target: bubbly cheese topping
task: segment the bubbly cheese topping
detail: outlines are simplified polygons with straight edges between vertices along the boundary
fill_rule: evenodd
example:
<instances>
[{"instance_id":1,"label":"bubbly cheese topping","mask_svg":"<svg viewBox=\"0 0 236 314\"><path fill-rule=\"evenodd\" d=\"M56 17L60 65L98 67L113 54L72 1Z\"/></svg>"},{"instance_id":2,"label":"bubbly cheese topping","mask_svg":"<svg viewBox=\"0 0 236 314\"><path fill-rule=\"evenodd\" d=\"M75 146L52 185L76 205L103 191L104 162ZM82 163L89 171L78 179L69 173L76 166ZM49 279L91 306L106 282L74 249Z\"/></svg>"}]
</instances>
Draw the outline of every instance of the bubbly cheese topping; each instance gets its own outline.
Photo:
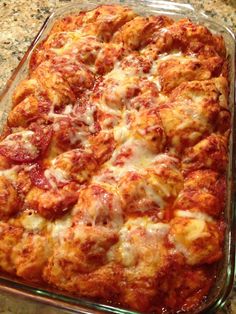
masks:
<instances>
[{"instance_id":1,"label":"bubbly cheese topping","mask_svg":"<svg viewBox=\"0 0 236 314\"><path fill-rule=\"evenodd\" d=\"M33 155L38 151L37 147L35 145L34 146L32 142L33 136L36 134L32 131L28 130L27 131L23 131L14 133L9 135L0 143L0 147L3 146L4 146L12 150L16 149L16 146L20 145L22 148L23 149Z\"/></svg>"},{"instance_id":2,"label":"bubbly cheese topping","mask_svg":"<svg viewBox=\"0 0 236 314\"><path fill-rule=\"evenodd\" d=\"M118 126L114 128L114 136L115 140L119 142L123 142L128 139L130 133L127 127L127 125L120 125L122 126Z\"/></svg>"},{"instance_id":3,"label":"bubbly cheese topping","mask_svg":"<svg viewBox=\"0 0 236 314\"><path fill-rule=\"evenodd\" d=\"M166 60L170 59L175 58L186 60L187 56L183 55L184 54L180 51L174 50L168 53L159 54L158 56L157 63L160 60Z\"/></svg>"},{"instance_id":4,"label":"bubbly cheese topping","mask_svg":"<svg viewBox=\"0 0 236 314\"><path fill-rule=\"evenodd\" d=\"M97 108L96 107L95 105L91 106L87 106L84 111L82 115L80 112L79 116L79 120L83 122L87 125L89 126L89 130L93 133L94 133L94 121L95 123L94 117L94 113L95 113Z\"/></svg>"},{"instance_id":5,"label":"bubbly cheese topping","mask_svg":"<svg viewBox=\"0 0 236 314\"><path fill-rule=\"evenodd\" d=\"M105 166L114 173L115 177L120 178L128 172L131 171L137 171L146 167L154 160L155 154L150 151L145 145L145 142L131 138L130 137L127 141L116 150L114 152L110 160ZM123 158L123 153L129 155Z\"/></svg>"},{"instance_id":6,"label":"bubbly cheese topping","mask_svg":"<svg viewBox=\"0 0 236 314\"><path fill-rule=\"evenodd\" d=\"M52 223L48 225L48 229L51 233L51 236L54 241L63 241L67 231L68 231L72 224L72 217L68 216L66 216L62 219L58 219L56 220Z\"/></svg>"},{"instance_id":7,"label":"bubbly cheese topping","mask_svg":"<svg viewBox=\"0 0 236 314\"><path fill-rule=\"evenodd\" d=\"M153 223L149 217L143 217L145 218L129 219L127 222L120 230L120 239L119 252L121 256L122 263L127 267L134 266L137 260L138 256L140 252L141 246L145 246L147 243L143 242L142 244L133 242L131 239L133 234L139 231L145 234L143 238L144 241L151 237L155 237L160 241L168 234L169 228L169 224L159 223Z\"/></svg>"},{"instance_id":8,"label":"bubbly cheese topping","mask_svg":"<svg viewBox=\"0 0 236 314\"><path fill-rule=\"evenodd\" d=\"M54 52L58 55L61 55L69 57L66 53L71 50L75 46L75 42L79 40L79 41L83 41L91 39L95 39L95 37L93 36L84 35L82 31L78 29L72 32L60 32L60 36L61 34L63 39L63 34L65 39L63 42L64 44L62 47L58 48L50 48L50 50ZM50 41L52 42L54 38L54 37L58 37L58 33L56 33L50 36Z\"/></svg>"},{"instance_id":9,"label":"bubbly cheese topping","mask_svg":"<svg viewBox=\"0 0 236 314\"><path fill-rule=\"evenodd\" d=\"M178 210L176 211L175 212L175 216L178 217L183 217L194 218L199 220L208 221L213 221L213 218L207 214L205 213L199 212L195 212L187 210L186 211L182 210Z\"/></svg>"},{"instance_id":10,"label":"bubbly cheese topping","mask_svg":"<svg viewBox=\"0 0 236 314\"><path fill-rule=\"evenodd\" d=\"M153 190L155 189L150 185L144 185L144 188L147 198L151 200L161 208L159 209L163 209L165 207L166 203L163 198L163 197L159 196L161 195L157 193L157 190Z\"/></svg>"},{"instance_id":11,"label":"bubbly cheese topping","mask_svg":"<svg viewBox=\"0 0 236 314\"><path fill-rule=\"evenodd\" d=\"M88 137L88 133L84 131L78 131L76 132L69 132L69 137L71 145L72 144L74 144L78 142L81 142L84 147L89 148L90 146L89 138Z\"/></svg>"},{"instance_id":12,"label":"bubbly cheese topping","mask_svg":"<svg viewBox=\"0 0 236 314\"><path fill-rule=\"evenodd\" d=\"M132 135L132 133L130 129L129 119L129 115L135 115L135 111L131 111L125 110L122 114L120 123L113 128L114 138L118 143L123 143L129 139Z\"/></svg>"},{"instance_id":13,"label":"bubbly cheese topping","mask_svg":"<svg viewBox=\"0 0 236 314\"><path fill-rule=\"evenodd\" d=\"M43 229L43 228L47 226L47 220L36 213L32 210L27 210L23 215L20 220L24 228L28 231L39 231Z\"/></svg>"},{"instance_id":14,"label":"bubbly cheese topping","mask_svg":"<svg viewBox=\"0 0 236 314\"><path fill-rule=\"evenodd\" d=\"M0 170L0 176L4 176L5 177L11 181L13 182L17 179L17 175L18 173L21 168L22 167L16 166L14 167L13 167L9 169Z\"/></svg>"},{"instance_id":15,"label":"bubbly cheese topping","mask_svg":"<svg viewBox=\"0 0 236 314\"><path fill-rule=\"evenodd\" d=\"M123 215L120 197L116 189L109 185L104 183L98 186L102 188L103 186L104 190L95 196L91 196L91 199L87 200L89 202L89 206L85 208L83 202L81 205L78 201L77 207L79 204L79 210L84 211L84 219L82 219L77 223L80 225L88 224L93 226L102 225L103 219L107 225L115 229L120 228L123 223ZM73 213L74 214L78 212L78 208L75 206Z\"/></svg>"},{"instance_id":16,"label":"bubbly cheese topping","mask_svg":"<svg viewBox=\"0 0 236 314\"><path fill-rule=\"evenodd\" d=\"M191 222L188 227L186 231L187 234L186 239L188 241L194 241L199 238L203 236L205 227L206 226L206 222L202 220L196 219L192 221Z\"/></svg>"},{"instance_id":17,"label":"bubbly cheese topping","mask_svg":"<svg viewBox=\"0 0 236 314\"><path fill-rule=\"evenodd\" d=\"M48 181L50 185L53 189L57 189L58 185L58 183L62 183L65 184L69 182L68 178L68 174L63 170L59 168L54 168L56 169L51 168L50 169L46 169L44 172L44 174Z\"/></svg>"},{"instance_id":18,"label":"bubbly cheese topping","mask_svg":"<svg viewBox=\"0 0 236 314\"><path fill-rule=\"evenodd\" d=\"M143 228L149 233L157 233L161 236L165 236L167 233L169 229L169 225L165 223L154 223L150 217L146 216L144 217L134 218L130 218L125 224L123 228L121 230L121 234L124 230L125 232L129 231L130 232L138 228Z\"/></svg>"},{"instance_id":19,"label":"bubbly cheese topping","mask_svg":"<svg viewBox=\"0 0 236 314\"><path fill-rule=\"evenodd\" d=\"M213 134L220 137L230 132L228 124L229 114L227 105L228 85L224 44L220 36L216 37L204 27L193 23L187 19L176 21L164 16L139 16L126 7L115 5L104 5L87 12L79 12L56 22L48 36L33 53L28 77L17 87L13 97L13 108L4 134L5 138L0 143L0 258L0 269L23 278L28 281L42 282L55 288L91 298L119 303L137 312L165 312L194 311L206 295L212 279L207 267L212 268L222 255L224 225L222 221L225 179L223 170L228 155L220 145L213 145L209 138ZM187 191L184 206L179 201L179 193L185 193L185 187ZM209 153L218 161L209 163ZM194 147L202 140L206 140L206 145ZM185 169L190 157L191 168Z\"/></svg>"},{"instance_id":20,"label":"bubbly cheese topping","mask_svg":"<svg viewBox=\"0 0 236 314\"><path fill-rule=\"evenodd\" d=\"M129 55L124 58L123 61L126 61L128 64L129 62L133 65L129 66L124 66L120 61L116 62L113 70L104 76L107 79L112 79L116 80L121 81L125 80L127 78L131 78L137 76L145 76L144 72L143 72L141 67L140 67L138 59L135 58L135 56Z\"/></svg>"},{"instance_id":21,"label":"bubbly cheese topping","mask_svg":"<svg viewBox=\"0 0 236 314\"><path fill-rule=\"evenodd\" d=\"M194 246L193 245L199 240L203 239L206 234L206 223L204 220L200 219L190 219L187 225L186 225L181 228L184 228L174 235L169 236L169 240L174 244L176 252L183 254L189 263L190 264L194 264L194 260L197 260L200 256L201 258L201 254L205 254L204 250L205 251L207 243L203 245L202 250L198 253L193 251ZM210 241L209 239L206 241Z\"/></svg>"}]
</instances>

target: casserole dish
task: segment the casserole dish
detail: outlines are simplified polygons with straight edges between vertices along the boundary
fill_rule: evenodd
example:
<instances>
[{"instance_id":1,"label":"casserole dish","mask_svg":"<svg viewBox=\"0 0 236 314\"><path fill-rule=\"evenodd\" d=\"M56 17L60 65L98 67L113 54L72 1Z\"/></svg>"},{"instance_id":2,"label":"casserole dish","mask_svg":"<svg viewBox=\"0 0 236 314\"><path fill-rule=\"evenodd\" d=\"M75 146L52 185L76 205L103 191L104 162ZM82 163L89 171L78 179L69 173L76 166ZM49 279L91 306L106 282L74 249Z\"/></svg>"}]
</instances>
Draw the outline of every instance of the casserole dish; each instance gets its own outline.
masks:
<instances>
[{"instance_id":1,"label":"casserole dish","mask_svg":"<svg viewBox=\"0 0 236 314\"><path fill-rule=\"evenodd\" d=\"M233 179L231 176L233 168L232 162L233 140L231 134L230 145L231 150L228 174L228 183L227 208L225 212L226 216L225 219L229 229L226 233L225 248L225 257L217 273L217 283L208 298L205 304L202 304L198 311L206 310L210 311L209 307L215 311L216 304L223 303L232 282L233 262L233 250L232 233L234 220L232 207L233 203L232 187ZM206 24L209 29L218 33L223 33L229 52L230 63L231 89L230 100L232 112L232 117L234 116L233 111L233 89L232 85L234 72L232 71L234 62L234 43L232 33L212 22L203 15L196 15L191 6L177 5L172 3L160 2L141 2L139 8L134 7L138 13L147 14L164 14L171 17L178 18L188 16L193 20L202 24ZM2 279L3 284L1 289L10 290L21 287L20 295L27 291L32 297L33 293L36 299L41 299L49 303L53 303L53 298L57 299L57 304L69 309L74 309L83 312L88 311L82 306L86 306L98 310L105 310L113 312L122 312L126 313L131 312L107 305L103 305L90 302L64 295L52 291L42 290L36 286L31 287L21 282L9 279L3 276ZM13 75L11 82L3 93L1 101L2 107L6 109L3 113L2 124L6 119L7 112L7 104L11 104L11 98L13 91L16 86L26 75L28 64L32 49L30 49L21 63L20 67ZM49 21L53 21L63 14L67 15L72 12L76 12L80 9L92 9L97 3L90 3L78 6L70 6L59 11L53 15L45 24L39 35L33 44L34 45L44 38L52 25ZM136 4L132 2L123 2L132 8ZM226 265L231 265L231 269L227 269ZM67 305L62 303L68 301ZM165 7L169 9L163 9Z\"/></svg>"}]
</instances>

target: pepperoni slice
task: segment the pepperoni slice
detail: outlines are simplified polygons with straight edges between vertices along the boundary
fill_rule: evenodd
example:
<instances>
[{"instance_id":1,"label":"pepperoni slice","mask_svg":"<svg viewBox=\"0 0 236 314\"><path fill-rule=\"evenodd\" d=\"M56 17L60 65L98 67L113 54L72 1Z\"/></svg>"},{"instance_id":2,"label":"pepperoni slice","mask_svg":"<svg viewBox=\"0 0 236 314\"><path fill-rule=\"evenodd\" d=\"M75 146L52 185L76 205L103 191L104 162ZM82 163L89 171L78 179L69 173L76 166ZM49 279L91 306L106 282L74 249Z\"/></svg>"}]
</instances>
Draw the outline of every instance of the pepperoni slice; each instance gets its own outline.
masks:
<instances>
[{"instance_id":1,"label":"pepperoni slice","mask_svg":"<svg viewBox=\"0 0 236 314\"><path fill-rule=\"evenodd\" d=\"M50 126L45 126L39 125L36 123L32 123L30 127L30 128L34 133L35 131L35 135L33 138L33 143L40 151L40 155L41 155L45 152L49 145L52 137L52 127Z\"/></svg>"},{"instance_id":2,"label":"pepperoni slice","mask_svg":"<svg viewBox=\"0 0 236 314\"><path fill-rule=\"evenodd\" d=\"M17 162L30 162L35 160L44 153L48 146L52 135L51 127L41 127L34 124L30 130L26 130L8 135L0 144L0 153L11 160Z\"/></svg>"},{"instance_id":3,"label":"pepperoni slice","mask_svg":"<svg viewBox=\"0 0 236 314\"><path fill-rule=\"evenodd\" d=\"M50 184L44 174L44 169L37 163L33 165L32 166L30 170L29 174L32 184L36 186L41 189L46 190L47 190L51 187Z\"/></svg>"},{"instance_id":4,"label":"pepperoni slice","mask_svg":"<svg viewBox=\"0 0 236 314\"><path fill-rule=\"evenodd\" d=\"M29 174L32 184L37 187L44 190L55 189L61 188L70 183L69 179L63 177L64 173L59 169L55 169L51 168L46 169L41 166L40 163L35 163L33 166L32 164Z\"/></svg>"}]
</instances>

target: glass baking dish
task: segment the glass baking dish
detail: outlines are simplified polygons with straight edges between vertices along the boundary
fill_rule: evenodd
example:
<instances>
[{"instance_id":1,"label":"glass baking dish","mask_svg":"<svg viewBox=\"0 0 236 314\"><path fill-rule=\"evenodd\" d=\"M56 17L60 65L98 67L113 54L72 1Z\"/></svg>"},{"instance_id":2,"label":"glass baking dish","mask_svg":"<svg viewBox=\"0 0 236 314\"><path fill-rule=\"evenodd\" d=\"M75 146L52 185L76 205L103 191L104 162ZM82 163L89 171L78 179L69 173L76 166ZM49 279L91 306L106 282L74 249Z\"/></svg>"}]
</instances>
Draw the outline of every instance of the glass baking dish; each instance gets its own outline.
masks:
<instances>
[{"instance_id":1,"label":"glass baking dish","mask_svg":"<svg viewBox=\"0 0 236 314\"><path fill-rule=\"evenodd\" d=\"M54 23L57 19L74 12L78 12L82 10L90 10L101 4L119 4L128 6L141 15L167 15L174 19L188 17L194 21L207 26L213 32L222 34L225 40L226 44L229 62L230 88L229 103L232 115L231 126L232 124L232 131L230 136L229 159L227 174L227 203L225 211L225 219L227 226L224 248L224 257L219 264L217 276L215 284L207 298L195 311L191 311L191 313L214 313L223 306L231 290L233 283L234 271L235 237L234 195L235 167L234 163L236 144L235 146L236 137L234 108L235 54L235 38L233 32L226 27L218 24L203 13L199 11L189 4L179 4L167 1L149 0L140 0L139 2L131 0L105 0L101 1L83 0L78 3L65 6L51 14L45 22L18 66L12 75L0 97L0 129L2 128L6 120L8 113L11 108L11 100L13 92L18 83L27 76L30 57L36 45L46 37ZM101 304L80 298L74 297L63 292L46 287L37 286L9 276L4 274L0 274L0 290L13 293L21 297L26 297L36 301L45 303L77 313L102 313L106 312L115 313L130 314L135 312L112 306L108 304Z\"/></svg>"}]
</instances>

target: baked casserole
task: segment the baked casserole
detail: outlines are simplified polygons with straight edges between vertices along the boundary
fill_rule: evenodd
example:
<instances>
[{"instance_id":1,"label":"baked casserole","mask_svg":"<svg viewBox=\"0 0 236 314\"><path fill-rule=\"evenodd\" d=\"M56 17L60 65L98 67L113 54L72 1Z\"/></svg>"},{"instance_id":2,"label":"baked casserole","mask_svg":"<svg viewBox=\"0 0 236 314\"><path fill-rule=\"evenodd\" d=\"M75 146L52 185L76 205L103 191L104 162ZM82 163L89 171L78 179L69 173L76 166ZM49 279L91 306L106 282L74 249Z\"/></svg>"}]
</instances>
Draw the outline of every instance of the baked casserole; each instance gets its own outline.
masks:
<instances>
[{"instance_id":1,"label":"baked casserole","mask_svg":"<svg viewBox=\"0 0 236 314\"><path fill-rule=\"evenodd\" d=\"M187 19L176 21L164 16L139 16L129 8L117 5L103 5L93 10L68 16L56 22L49 34L34 51L31 57L28 77L17 86L12 101L12 107L0 141L0 270L28 281L68 292L72 294L115 304L141 312L163 313L194 310L204 299L214 283L217 263L222 258L225 225L223 215L225 204L226 174L230 125L230 112L228 106L228 71L225 45L222 37L211 33L206 27L194 23Z\"/></svg>"}]
</instances>

